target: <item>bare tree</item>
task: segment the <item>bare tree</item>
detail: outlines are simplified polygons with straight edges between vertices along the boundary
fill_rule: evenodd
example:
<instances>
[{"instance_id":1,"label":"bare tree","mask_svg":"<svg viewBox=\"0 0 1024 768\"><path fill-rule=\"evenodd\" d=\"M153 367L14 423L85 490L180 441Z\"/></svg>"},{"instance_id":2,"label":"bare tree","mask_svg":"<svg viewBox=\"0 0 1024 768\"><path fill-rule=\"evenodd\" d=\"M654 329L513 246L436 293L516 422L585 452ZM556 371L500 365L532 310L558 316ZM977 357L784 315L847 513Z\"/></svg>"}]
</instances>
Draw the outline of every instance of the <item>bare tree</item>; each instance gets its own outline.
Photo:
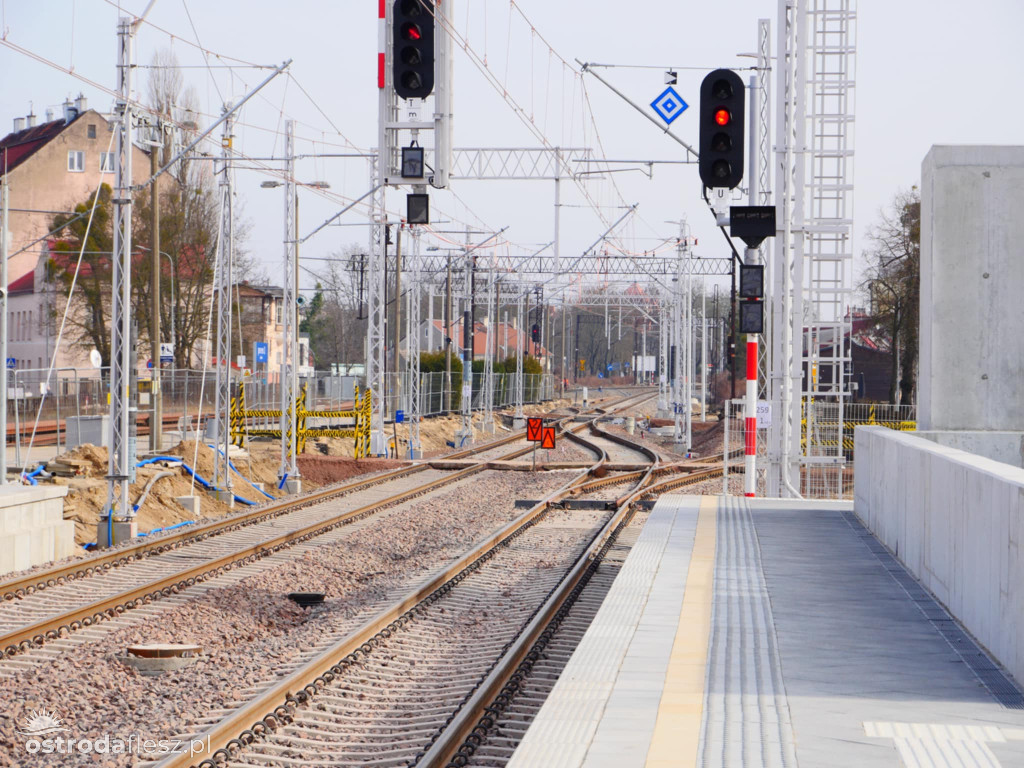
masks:
<instances>
[{"instance_id":1,"label":"bare tree","mask_svg":"<svg viewBox=\"0 0 1024 768\"><path fill-rule=\"evenodd\" d=\"M916 186L910 190L898 192L888 206L879 212L878 220L867 233L869 247L864 253L868 265L861 288L871 300L871 319L889 340L892 357L892 370L890 388L890 402L908 404L914 401L919 344L918 339L920 252L920 195Z\"/></svg>"},{"instance_id":2,"label":"bare tree","mask_svg":"<svg viewBox=\"0 0 1024 768\"><path fill-rule=\"evenodd\" d=\"M186 368L192 363L199 341L207 335L220 217L220 201L211 161L185 158L177 162L162 178L160 193L160 248L170 259L161 258L161 336L175 344L175 365ZM198 135L199 98L193 86L186 85L173 52L161 50L154 55L147 85L151 111L164 122L162 160L167 161ZM249 226L237 204L235 210L233 272L238 280L258 276L255 261L244 247ZM147 257L139 263L133 289L138 297L136 308L140 329L149 328L150 300L150 261ZM139 195L136 207L139 217L136 231L141 242L152 243L149 191ZM170 339L172 313L177 338Z\"/></svg>"},{"instance_id":3,"label":"bare tree","mask_svg":"<svg viewBox=\"0 0 1024 768\"><path fill-rule=\"evenodd\" d=\"M351 244L329 256L330 260L314 268L304 267L306 271L318 281L316 292L304 311L303 330L308 333L316 367L325 368L334 363L348 363L363 362L367 325L365 314L364 298L360 294L361 280L365 281L365 259L359 258L363 250L358 245Z\"/></svg>"}]
</instances>

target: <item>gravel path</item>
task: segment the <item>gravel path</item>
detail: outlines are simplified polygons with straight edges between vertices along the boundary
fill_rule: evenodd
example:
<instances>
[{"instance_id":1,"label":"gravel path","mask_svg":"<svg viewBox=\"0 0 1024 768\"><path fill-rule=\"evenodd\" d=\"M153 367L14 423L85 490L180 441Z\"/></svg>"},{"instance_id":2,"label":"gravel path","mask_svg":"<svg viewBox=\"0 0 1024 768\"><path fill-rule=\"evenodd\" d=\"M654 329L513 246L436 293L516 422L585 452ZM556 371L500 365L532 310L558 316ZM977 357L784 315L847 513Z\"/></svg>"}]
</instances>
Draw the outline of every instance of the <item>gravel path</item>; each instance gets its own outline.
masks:
<instances>
[{"instance_id":1,"label":"gravel path","mask_svg":"<svg viewBox=\"0 0 1024 768\"><path fill-rule=\"evenodd\" d=\"M302 558L259 573L165 611L153 625L128 627L14 677L0 694L0 766L53 766L53 756L27 754L16 728L22 728L32 710L55 710L70 730L67 735L82 738L136 734L155 739L193 730L243 701L284 671L290 671L319 647L330 644L375 613L384 603L422 581L431 571L471 548L474 542L522 513L514 508L516 498L535 497L565 484L575 473L552 473L538 476L485 471L476 482L445 489L404 504L346 529L338 541L308 550ZM204 654L191 668L153 678L144 677L116 660L128 644L139 642L186 642L203 646ZM324 607L305 613L284 596L288 591L324 590L328 597ZM127 765L124 756L97 761L97 755L61 756L60 765Z\"/></svg>"}]
</instances>

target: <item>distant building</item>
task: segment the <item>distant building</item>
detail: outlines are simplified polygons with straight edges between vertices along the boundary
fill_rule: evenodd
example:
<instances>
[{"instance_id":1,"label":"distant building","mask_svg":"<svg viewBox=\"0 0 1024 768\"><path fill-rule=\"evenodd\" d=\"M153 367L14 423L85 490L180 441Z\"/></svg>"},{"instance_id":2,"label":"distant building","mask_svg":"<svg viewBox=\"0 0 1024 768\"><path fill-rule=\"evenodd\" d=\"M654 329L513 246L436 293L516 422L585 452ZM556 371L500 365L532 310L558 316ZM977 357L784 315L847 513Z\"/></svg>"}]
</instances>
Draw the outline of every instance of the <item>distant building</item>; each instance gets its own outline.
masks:
<instances>
[{"instance_id":1,"label":"distant building","mask_svg":"<svg viewBox=\"0 0 1024 768\"><path fill-rule=\"evenodd\" d=\"M241 328L242 340L242 349L233 351L235 355L244 354L246 358L246 366L256 375L276 383L283 357L283 288L272 285L254 285L243 282L235 285L232 292L239 315L237 322ZM313 369L308 334L299 334L299 376L312 375ZM266 343L268 347L268 360L266 364L255 363L255 343Z\"/></svg>"},{"instance_id":2,"label":"distant building","mask_svg":"<svg viewBox=\"0 0 1024 768\"><path fill-rule=\"evenodd\" d=\"M112 186L115 180L114 163L113 125L110 118L88 108L86 99L80 95L75 101L65 101L61 115L54 116L48 111L45 122L39 125L35 115L14 119L14 131L0 140L0 176L7 175L9 196L9 279L13 281L34 270L54 218L57 214L70 212L94 193L102 181ZM149 158L143 150L135 146L133 160L134 182L142 182L148 178Z\"/></svg>"},{"instance_id":3,"label":"distant building","mask_svg":"<svg viewBox=\"0 0 1024 768\"><path fill-rule=\"evenodd\" d=\"M526 332L510 324L499 323L495 326L492 351L497 362L515 354L520 347L546 365L546 361L550 358L550 352L540 343L535 344ZM423 352L443 351L445 347L445 326L443 320L434 320L433 322L425 321L420 324L420 347ZM483 322L476 322L474 326L472 359L484 359L486 353L487 335L487 325ZM452 324L452 352L461 358L463 354L463 326L461 319ZM404 336L400 343L403 356L406 343Z\"/></svg>"},{"instance_id":4,"label":"distant building","mask_svg":"<svg viewBox=\"0 0 1024 768\"><path fill-rule=\"evenodd\" d=\"M14 119L13 132L0 139L0 176L7 176L9 220L8 263L9 289L8 356L15 359L18 370L48 367L53 352L59 320L54 314L63 311L65 302L57 297L55 286L46 273L50 241L47 236L57 215L71 212L97 190L101 182L113 186L115 179L111 118L88 108L86 99L80 95L75 101L67 100L57 116L48 109L45 122L40 124L34 114ZM58 367L89 368L87 352L70 344L65 338L57 362ZM138 147L133 147L134 181L139 182L146 180L149 169L148 155Z\"/></svg>"}]
</instances>

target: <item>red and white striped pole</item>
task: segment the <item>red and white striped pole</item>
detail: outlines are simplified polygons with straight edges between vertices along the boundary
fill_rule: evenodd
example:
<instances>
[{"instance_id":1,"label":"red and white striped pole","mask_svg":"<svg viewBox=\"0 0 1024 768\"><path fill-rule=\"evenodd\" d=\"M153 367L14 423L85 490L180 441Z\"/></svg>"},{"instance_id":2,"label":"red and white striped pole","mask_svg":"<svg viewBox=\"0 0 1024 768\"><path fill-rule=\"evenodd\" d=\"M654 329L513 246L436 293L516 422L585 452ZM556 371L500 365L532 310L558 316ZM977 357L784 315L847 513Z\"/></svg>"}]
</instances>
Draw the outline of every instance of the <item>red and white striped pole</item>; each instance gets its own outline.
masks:
<instances>
[{"instance_id":1,"label":"red and white striped pole","mask_svg":"<svg viewBox=\"0 0 1024 768\"><path fill-rule=\"evenodd\" d=\"M758 356L758 342L756 334L747 334L746 372L745 434L745 461L744 465L745 479L745 497L755 497L756 486L757 412Z\"/></svg>"},{"instance_id":2,"label":"red and white striped pole","mask_svg":"<svg viewBox=\"0 0 1024 768\"><path fill-rule=\"evenodd\" d=\"M378 59L377 63L378 85L378 89L384 89L386 85L386 6L387 0L378 0L379 6L378 37Z\"/></svg>"}]
</instances>

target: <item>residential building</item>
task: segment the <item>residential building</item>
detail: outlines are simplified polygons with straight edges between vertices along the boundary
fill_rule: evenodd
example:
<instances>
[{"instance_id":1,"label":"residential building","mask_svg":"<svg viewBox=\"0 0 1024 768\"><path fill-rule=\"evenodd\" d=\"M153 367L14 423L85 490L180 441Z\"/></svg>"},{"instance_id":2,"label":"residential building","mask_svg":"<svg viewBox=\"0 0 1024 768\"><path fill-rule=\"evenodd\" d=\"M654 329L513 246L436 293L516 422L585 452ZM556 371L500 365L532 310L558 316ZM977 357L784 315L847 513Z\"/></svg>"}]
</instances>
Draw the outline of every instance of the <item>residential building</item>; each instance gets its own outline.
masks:
<instances>
[{"instance_id":1,"label":"residential building","mask_svg":"<svg viewBox=\"0 0 1024 768\"><path fill-rule=\"evenodd\" d=\"M8 263L9 289L8 356L15 359L18 370L47 367L53 354L59 320L55 315L63 310L65 302L58 299L53 281L47 281L46 266L50 253L52 222L57 215L69 213L96 191L101 183L114 184L113 126L109 117L89 108L84 97L80 96L74 101L66 100L57 116L48 109L45 122L40 124L34 114L14 119L13 132L0 139L0 176L7 177L9 218ZM57 367L89 368L88 352L68 343L62 343ZM133 146L133 177L136 182L146 181L149 169L149 157L143 150Z\"/></svg>"},{"instance_id":2,"label":"residential building","mask_svg":"<svg viewBox=\"0 0 1024 768\"><path fill-rule=\"evenodd\" d=\"M513 324L497 323L494 328L492 353L497 362L515 354L518 349L522 348L545 364L551 353L541 344L535 344L526 331L516 328ZM420 325L420 337L421 351L428 352L445 350L445 328L443 320L434 320L433 322L425 321ZM473 359L484 359L486 352L487 336L487 324L481 321L474 323L473 346ZM463 328L461 318L452 325L452 352L461 358L463 354ZM405 341L403 336L400 352L404 355Z\"/></svg>"},{"instance_id":3,"label":"residential building","mask_svg":"<svg viewBox=\"0 0 1024 768\"><path fill-rule=\"evenodd\" d=\"M0 176L7 175L10 241L8 271L11 282L34 270L40 253L46 246L46 236L56 215L70 212L95 192L101 182L114 186L114 132L111 119L89 108L84 97L80 96L74 101L65 101L61 115L54 116L48 112L46 122L39 124L35 115L14 119L14 131L0 140ZM133 149L133 176L136 183L148 179L149 157L136 145Z\"/></svg>"}]
</instances>

